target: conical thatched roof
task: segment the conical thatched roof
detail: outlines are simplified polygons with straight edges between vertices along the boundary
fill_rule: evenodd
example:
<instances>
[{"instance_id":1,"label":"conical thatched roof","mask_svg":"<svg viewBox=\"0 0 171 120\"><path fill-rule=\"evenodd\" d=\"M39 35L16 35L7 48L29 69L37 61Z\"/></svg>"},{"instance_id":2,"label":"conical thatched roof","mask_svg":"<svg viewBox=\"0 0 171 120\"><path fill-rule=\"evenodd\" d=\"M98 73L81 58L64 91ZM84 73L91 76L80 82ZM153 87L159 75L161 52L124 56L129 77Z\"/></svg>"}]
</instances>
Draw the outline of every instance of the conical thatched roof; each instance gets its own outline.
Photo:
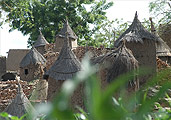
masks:
<instances>
[{"instance_id":1,"label":"conical thatched roof","mask_svg":"<svg viewBox=\"0 0 171 120\"><path fill-rule=\"evenodd\" d=\"M138 42L143 43L144 39L151 40L155 41L156 43L160 43L160 40L158 39L157 38L154 34L151 33L146 30L138 19L137 11L134 18L134 19L132 23L128 29L116 40L114 45L116 46L114 47L119 47L122 40L123 40L122 38L125 36L125 39L124 40L126 40L126 42Z\"/></svg>"},{"instance_id":2,"label":"conical thatched roof","mask_svg":"<svg viewBox=\"0 0 171 120\"><path fill-rule=\"evenodd\" d=\"M44 37L41 31L40 30L40 35L39 35L37 40L34 44L34 47L46 46L44 45L49 44Z\"/></svg>"},{"instance_id":3,"label":"conical thatched roof","mask_svg":"<svg viewBox=\"0 0 171 120\"><path fill-rule=\"evenodd\" d=\"M74 39L74 40L78 38L71 28L68 22L68 21L67 19L65 23L64 23L63 27L60 32L55 36L60 37L66 38L65 37L67 36L65 35L67 31L68 33L68 37Z\"/></svg>"},{"instance_id":4,"label":"conical thatched roof","mask_svg":"<svg viewBox=\"0 0 171 120\"><path fill-rule=\"evenodd\" d=\"M115 54L114 58L115 57L113 60L113 63L112 63L110 68L109 69L107 76L107 80L110 81L111 81L118 77L119 75L129 72L138 68L138 62L134 57L131 51L126 48L124 43L119 47L120 48L116 50L114 56Z\"/></svg>"},{"instance_id":5,"label":"conical thatched roof","mask_svg":"<svg viewBox=\"0 0 171 120\"><path fill-rule=\"evenodd\" d=\"M19 118L27 113L30 114L30 113L35 111L33 107L28 99L25 95L20 84L18 86L18 92L15 98L12 102L12 103L8 105L8 107L3 111L6 112L11 115L19 117Z\"/></svg>"},{"instance_id":6,"label":"conical thatched roof","mask_svg":"<svg viewBox=\"0 0 171 120\"><path fill-rule=\"evenodd\" d=\"M52 78L56 80L64 80L71 79L74 75L76 72L80 71L81 67L80 63L73 52L72 51L69 45L69 38L67 37L69 37L68 35L64 41L64 43L60 53L57 60L55 62L51 68L47 71L46 75L47 75Z\"/></svg>"},{"instance_id":7,"label":"conical thatched roof","mask_svg":"<svg viewBox=\"0 0 171 120\"><path fill-rule=\"evenodd\" d=\"M151 31L155 36L156 34L156 36L161 42L161 44L159 45L157 45L156 52L157 52L157 56L171 56L171 51L170 47L166 44L167 43L163 41L156 31L154 26L153 23L152 18L150 18L151 26Z\"/></svg>"},{"instance_id":8,"label":"conical thatched roof","mask_svg":"<svg viewBox=\"0 0 171 120\"><path fill-rule=\"evenodd\" d=\"M30 52L26 54L26 55L22 60L20 64L20 67L24 67L32 64L35 65L33 64L41 63L43 66L45 64L46 60L34 47L29 51Z\"/></svg>"}]
</instances>

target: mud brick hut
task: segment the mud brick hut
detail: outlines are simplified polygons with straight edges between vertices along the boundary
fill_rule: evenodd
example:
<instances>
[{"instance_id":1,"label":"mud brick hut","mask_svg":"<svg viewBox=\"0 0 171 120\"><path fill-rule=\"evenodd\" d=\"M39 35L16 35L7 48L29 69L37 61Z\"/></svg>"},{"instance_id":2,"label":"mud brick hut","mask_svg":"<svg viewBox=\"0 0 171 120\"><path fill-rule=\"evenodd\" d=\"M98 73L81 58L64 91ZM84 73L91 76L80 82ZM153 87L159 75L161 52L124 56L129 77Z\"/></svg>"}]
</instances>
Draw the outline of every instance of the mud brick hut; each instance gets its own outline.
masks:
<instances>
[{"instance_id":1,"label":"mud brick hut","mask_svg":"<svg viewBox=\"0 0 171 120\"><path fill-rule=\"evenodd\" d=\"M152 18L150 18L151 26L151 32L157 36L157 37L161 42L161 44L159 45L157 45L156 52L157 57L161 59L163 61L169 64L171 64L171 51L170 47L166 44L167 43L162 40L164 39L161 39L161 38L156 31L156 30L153 24L154 24L152 20Z\"/></svg>"},{"instance_id":2,"label":"mud brick hut","mask_svg":"<svg viewBox=\"0 0 171 120\"><path fill-rule=\"evenodd\" d=\"M117 49L105 55L102 55L98 57L94 58L91 59L92 64L98 64L99 66L99 72L98 74L100 75L102 88L105 88L110 82L114 80L119 76L128 73L126 72L130 72L134 70L136 71L134 72L138 71L138 62L135 58L130 50L126 48L125 43L122 43ZM127 87L128 92L135 91L138 89L139 89L139 80L136 74L138 73L134 73L135 77L128 82Z\"/></svg>"},{"instance_id":3,"label":"mud brick hut","mask_svg":"<svg viewBox=\"0 0 171 120\"><path fill-rule=\"evenodd\" d=\"M76 57L71 48L69 44L69 36L68 36L66 37L65 38L64 43L60 53L57 59L53 65L45 74L48 80L48 95L47 99L50 100L52 100L54 98L55 94L58 94L60 90L63 83L67 80L71 80L76 73L81 70L81 66L79 61ZM81 84L74 92L71 98L71 102L72 106L79 105L77 106L83 107L83 97L82 99L83 91L83 87Z\"/></svg>"},{"instance_id":4,"label":"mud brick hut","mask_svg":"<svg viewBox=\"0 0 171 120\"><path fill-rule=\"evenodd\" d=\"M13 116L16 116L20 118L21 117L27 113L30 114L35 111L35 110L28 99L24 93L20 84L18 84L18 92L16 96L13 100L7 107L4 111ZM7 120L4 118L0 118L2 120ZM25 119L27 118L23 119L23 120L27 120Z\"/></svg>"},{"instance_id":5,"label":"mud brick hut","mask_svg":"<svg viewBox=\"0 0 171 120\"><path fill-rule=\"evenodd\" d=\"M66 34L65 36L66 32L68 32L69 42L69 44L71 48L72 49L77 47L77 38L78 38L74 32L71 28L68 22L68 20L66 20L66 22L64 24L62 29L61 30L56 36L55 44L56 52L60 52L61 49L63 45L64 40L66 39Z\"/></svg>"},{"instance_id":6,"label":"mud brick hut","mask_svg":"<svg viewBox=\"0 0 171 120\"><path fill-rule=\"evenodd\" d=\"M36 48L38 52L42 54L42 55L46 53L46 45L49 44L43 35L41 31L40 30L40 35L39 35L37 40L34 44L35 49Z\"/></svg>"},{"instance_id":7,"label":"mud brick hut","mask_svg":"<svg viewBox=\"0 0 171 120\"><path fill-rule=\"evenodd\" d=\"M2 56L0 56L0 79L1 81L1 77L6 73L6 57Z\"/></svg>"},{"instance_id":8,"label":"mud brick hut","mask_svg":"<svg viewBox=\"0 0 171 120\"><path fill-rule=\"evenodd\" d=\"M144 84L146 81L148 79L156 73L156 44L160 44L160 42L155 35L151 33L146 30L138 19L137 11L134 18L134 19L132 23L128 29L114 42L115 47L119 47L121 43L121 41L126 40L125 44L127 48L131 50L134 56L139 63L140 68L141 67L145 67L153 70L146 76L140 78L140 84ZM125 39L122 39L123 38Z\"/></svg>"},{"instance_id":9,"label":"mud brick hut","mask_svg":"<svg viewBox=\"0 0 171 120\"><path fill-rule=\"evenodd\" d=\"M42 71L42 67L45 68L46 64L46 59L33 47L30 51L23 59L20 64L20 79L25 81L29 81L27 82L40 78Z\"/></svg>"}]
</instances>

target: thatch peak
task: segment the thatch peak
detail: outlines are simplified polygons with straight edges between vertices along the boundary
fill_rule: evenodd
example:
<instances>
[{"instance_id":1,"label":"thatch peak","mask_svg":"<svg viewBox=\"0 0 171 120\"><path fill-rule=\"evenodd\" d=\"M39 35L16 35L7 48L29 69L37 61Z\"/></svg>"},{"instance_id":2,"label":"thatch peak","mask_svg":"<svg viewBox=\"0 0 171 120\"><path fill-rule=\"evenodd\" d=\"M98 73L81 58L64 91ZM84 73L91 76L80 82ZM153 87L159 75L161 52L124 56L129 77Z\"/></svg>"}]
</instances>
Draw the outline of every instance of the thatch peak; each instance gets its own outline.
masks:
<instances>
[{"instance_id":1,"label":"thatch peak","mask_svg":"<svg viewBox=\"0 0 171 120\"><path fill-rule=\"evenodd\" d=\"M46 60L34 47L29 51L30 52L26 54L26 55L22 60L20 64L20 67L24 67L30 65L34 65L38 63L41 63L43 66L46 62Z\"/></svg>"},{"instance_id":2,"label":"thatch peak","mask_svg":"<svg viewBox=\"0 0 171 120\"><path fill-rule=\"evenodd\" d=\"M30 114L30 113L35 111L33 107L28 99L25 95L22 89L20 84L18 84L19 88L18 87L18 92L16 96L13 100L11 104L7 105L9 106L3 111L6 112L11 115L19 117L19 118L27 113Z\"/></svg>"},{"instance_id":3,"label":"thatch peak","mask_svg":"<svg viewBox=\"0 0 171 120\"><path fill-rule=\"evenodd\" d=\"M67 34L65 38L63 46L57 59L53 65L45 74L52 78L56 80L63 80L72 79L72 78L75 74L77 72L81 70L81 65L80 63L71 49L71 47L69 45L69 40L68 31L66 32Z\"/></svg>"},{"instance_id":4,"label":"thatch peak","mask_svg":"<svg viewBox=\"0 0 171 120\"><path fill-rule=\"evenodd\" d=\"M40 30L39 29L40 34L37 39L38 40L34 43L34 47L38 47L47 45L48 44L49 44L45 38Z\"/></svg>"},{"instance_id":5,"label":"thatch peak","mask_svg":"<svg viewBox=\"0 0 171 120\"><path fill-rule=\"evenodd\" d=\"M67 19L66 19L62 29L61 30L56 36L59 37L65 38L66 37L65 33L66 34L67 31L68 33L68 37L73 39L76 40L78 38L74 32L71 28Z\"/></svg>"},{"instance_id":6,"label":"thatch peak","mask_svg":"<svg viewBox=\"0 0 171 120\"><path fill-rule=\"evenodd\" d=\"M137 12L136 11L134 19L132 23L126 31L116 40L114 45L116 46L114 47L119 47L121 43L122 39L126 34L129 35L131 36L125 38L126 42L138 42L143 43L144 40L147 40L157 42L157 43L160 42L155 35L146 30L145 28L141 23L138 18Z\"/></svg>"}]
</instances>

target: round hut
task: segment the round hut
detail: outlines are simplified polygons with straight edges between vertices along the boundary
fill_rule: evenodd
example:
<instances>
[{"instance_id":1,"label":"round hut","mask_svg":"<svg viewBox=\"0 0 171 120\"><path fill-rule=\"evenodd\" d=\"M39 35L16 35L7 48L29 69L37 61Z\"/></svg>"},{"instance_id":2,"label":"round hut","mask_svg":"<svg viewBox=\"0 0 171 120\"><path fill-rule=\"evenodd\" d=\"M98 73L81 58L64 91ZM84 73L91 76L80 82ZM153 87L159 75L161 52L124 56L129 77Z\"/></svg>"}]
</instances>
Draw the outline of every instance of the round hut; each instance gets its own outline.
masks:
<instances>
[{"instance_id":1,"label":"round hut","mask_svg":"<svg viewBox=\"0 0 171 120\"><path fill-rule=\"evenodd\" d=\"M134 56L139 63L140 68L141 67L145 67L148 68L153 71L151 72L149 72L149 74L140 78L140 84L144 84L146 81L147 80L156 73L156 44L160 44L161 42L155 35L146 30L138 19L137 11L134 18L134 19L132 23L129 27L114 43L115 47L119 47L123 40L125 40L125 44L127 48L131 50ZM124 39L121 38L125 37L124 38Z\"/></svg>"},{"instance_id":2,"label":"round hut","mask_svg":"<svg viewBox=\"0 0 171 120\"><path fill-rule=\"evenodd\" d=\"M38 52L42 54L42 55L46 53L46 45L49 44L43 35L41 31L40 30L40 34L37 39L37 40L34 44L33 46L36 48Z\"/></svg>"},{"instance_id":3,"label":"round hut","mask_svg":"<svg viewBox=\"0 0 171 120\"><path fill-rule=\"evenodd\" d=\"M69 42L69 44L71 48L72 49L77 47L77 38L78 38L74 32L71 28L68 22L68 20L66 20L63 26L63 27L60 32L56 35L55 46L56 52L60 52L60 51L62 48L64 41L66 38L66 32L68 32Z\"/></svg>"},{"instance_id":4,"label":"round hut","mask_svg":"<svg viewBox=\"0 0 171 120\"><path fill-rule=\"evenodd\" d=\"M66 37L65 38L64 43L60 53L57 59L50 69L45 73L46 78L48 78L48 95L47 99L50 100L52 100L54 98L55 94L59 93L61 87L65 80L72 79L75 74L79 71L81 70L81 66L79 61L76 57L74 53L73 53L69 44L69 36L68 36ZM83 106L83 100L82 95L83 91L82 87L84 86L79 86L71 98L71 101L72 105L77 105L81 107Z\"/></svg>"},{"instance_id":5,"label":"round hut","mask_svg":"<svg viewBox=\"0 0 171 120\"><path fill-rule=\"evenodd\" d=\"M98 74L100 74L102 88L105 88L110 82L114 80L119 76L128 72L131 72L133 70L138 70L138 62L135 58L130 50L126 48L125 43L122 43L118 48L110 53L92 59L92 63L94 64L98 64L100 68L98 69L100 69ZM134 91L138 89L139 89L139 81L136 74L134 79L129 81L128 84L127 90L130 91Z\"/></svg>"},{"instance_id":6,"label":"round hut","mask_svg":"<svg viewBox=\"0 0 171 120\"><path fill-rule=\"evenodd\" d=\"M40 68L43 67L45 70L46 60L34 47L29 51L29 52L22 60L20 64L20 79L25 81L29 81L27 82L37 79L39 79L41 75L41 71L42 72Z\"/></svg>"},{"instance_id":7,"label":"round hut","mask_svg":"<svg viewBox=\"0 0 171 120\"><path fill-rule=\"evenodd\" d=\"M16 96L13 100L7 107L4 111L13 116L16 116L20 118L21 117L27 113L28 114L32 114L30 113L35 112L35 110L28 99L25 95L19 82L18 84L18 92ZM25 120L26 120L26 118L22 119Z\"/></svg>"},{"instance_id":8,"label":"round hut","mask_svg":"<svg viewBox=\"0 0 171 120\"><path fill-rule=\"evenodd\" d=\"M166 44L167 43L162 40L164 39L161 39L161 38L156 31L155 27L154 26L154 22L153 24L152 18L149 19L151 23L151 32L156 35L156 36L161 42L161 44L159 45L157 45L156 52L157 57L161 59L161 60L167 62L165 63L171 64L171 51L170 47Z\"/></svg>"}]
</instances>

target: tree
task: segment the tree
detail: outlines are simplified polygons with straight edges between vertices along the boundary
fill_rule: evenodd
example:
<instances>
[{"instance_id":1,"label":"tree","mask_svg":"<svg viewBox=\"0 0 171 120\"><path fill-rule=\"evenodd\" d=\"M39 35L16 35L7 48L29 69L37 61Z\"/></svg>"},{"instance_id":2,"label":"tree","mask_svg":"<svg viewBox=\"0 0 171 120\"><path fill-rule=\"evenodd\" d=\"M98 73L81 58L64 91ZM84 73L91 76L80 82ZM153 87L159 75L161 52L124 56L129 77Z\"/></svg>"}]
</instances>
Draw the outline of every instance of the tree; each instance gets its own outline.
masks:
<instances>
[{"instance_id":1,"label":"tree","mask_svg":"<svg viewBox=\"0 0 171 120\"><path fill-rule=\"evenodd\" d=\"M128 23L123 21L123 19L119 20L120 19L116 19L111 21L108 20L103 23L100 28L100 30L99 30L95 33L94 40L94 44L97 48L98 47L101 45L102 45L109 48L113 47L113 44L116 39L120 37L119 36L128 28Z\"/></svg>"},{"instance_id":2,"label":"tree","mask_svg":"<svg viewBox=\"0 0 171 120\"><path fill-rule=\"evenodd\" d=\"M92 37L95 32L100 29L99 26L108 18L104 15L106 14L105 10L106 10L114 4L111 2L106 2L106 0L98 0L98 2L95 0L2 0L4 1L0 1L0 5L1 9L7 13L7 15L4 21L5 22L9 22L11 28L10 31L14 30L16 29L20 31L25 35L30 35L28 42L29 45L32 45L37 38L39 32L37 31L41 30L45 37L49 42L54 42L54 36L59 32L63 25L64 19L68 19L69 22L75 33L78 35L79 39L79 44L83 45L85 44L85 40L88 40L90 44L91 43Z\"/></svg>"},{"instance_id":3,"label":"tree","mask_svg":"<svg viewBox=\"0 0 171 120\"><path fill-rule=\"evenodd\" d=\"M154 16L153 17L158 19L158 23L161 24L166 23L170 23L171 21L171 0L156 0L152 2L151 1L149 5L150 11L153 15L154 13Z\"/></svg>"}]
</instances>

